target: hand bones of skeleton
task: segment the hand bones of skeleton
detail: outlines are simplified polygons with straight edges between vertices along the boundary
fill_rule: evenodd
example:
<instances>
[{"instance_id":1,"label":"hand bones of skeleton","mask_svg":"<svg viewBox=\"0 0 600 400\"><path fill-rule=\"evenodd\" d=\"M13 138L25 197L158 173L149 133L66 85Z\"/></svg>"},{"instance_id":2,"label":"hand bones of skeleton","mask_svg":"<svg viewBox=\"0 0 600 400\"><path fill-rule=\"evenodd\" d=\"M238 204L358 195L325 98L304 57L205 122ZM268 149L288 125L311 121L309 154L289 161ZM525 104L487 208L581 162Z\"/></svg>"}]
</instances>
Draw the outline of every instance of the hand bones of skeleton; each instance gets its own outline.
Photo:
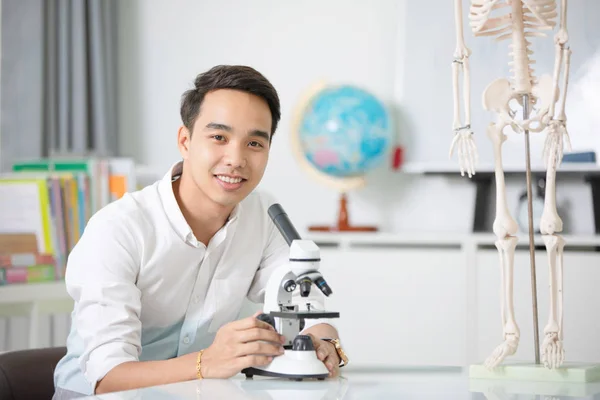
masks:
<instances>
[{"instance_id":1,"label":"hand bones of skeleton","mask_svg":"<svg viewBox=\"0 0 600 400\"><path fill-rule=\"evenodd\" d=\"M566 44L568 40L566 22L567 0L560 0L560 9L555 0L470 0L469 25L475 37L493 37L498 42L509 39L509 62L511 75L510 79L502 77L494 80L485 88L482 97L483 108L495 114L495 121L488 125L486 132L494 147L496 186L496 215L493 230L497 238L496 246L499 252L502 283L502 303L501 312L504 342L498 346L486 360L485 365L492 368L517 351L520 334L514 315L513 298L513 264L518 228L508 209L502 164L502 145L506 139L504 131L507 126L517 133L530 132L546 134L543 156L547 168L545 204L541 221L541 232L546 246L550 271L550 282L551 299L549 320L544 330L545 338L541 348L544 364L549 368L558 368L565 358L562 343L562 255L564 240L557 233L562 231L562 222L556 210L555 185L556 170L562 159L564 146L570 149L570 142L566 126L565 103L568 84L571 51ZM462 0L455 0L456 46L452 65L454 109L453 124L454 137L450 147L450 156L457 151L461 175L473 176L478 158L471 122L470 95L470 71L469 58L472 52L466 45L463 34ZM545 74L537 78L532 67L535 62L530 56L534 53L529 47L531 38L542 38L557 25L560 10L559 29L554 35L555 55L553 75ZM458 80L462 69L464 121L461 118ZM510 108L515 102L521 107L527 106L527 119L518 119L517 111ZM563 67L562 84L559 89L560 73Z\"/></svg>"}]
</instances>

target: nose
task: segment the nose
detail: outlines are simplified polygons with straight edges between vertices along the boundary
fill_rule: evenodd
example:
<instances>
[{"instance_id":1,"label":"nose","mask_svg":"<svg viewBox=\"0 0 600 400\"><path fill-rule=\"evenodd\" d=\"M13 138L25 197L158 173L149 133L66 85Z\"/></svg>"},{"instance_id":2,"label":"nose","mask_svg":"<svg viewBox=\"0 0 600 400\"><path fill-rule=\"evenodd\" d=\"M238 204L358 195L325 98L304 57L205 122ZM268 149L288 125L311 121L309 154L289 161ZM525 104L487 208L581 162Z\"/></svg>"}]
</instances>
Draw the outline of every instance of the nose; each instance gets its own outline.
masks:
<instances>
[{"instance_id":1,"label":"nose","mask_svg":"<svg viewBox=\"0 0 600 400\"><path fill-rule=\"evenodd\" d=\"M244 168L247 162L246 158L246 154L244 150L239 146L231 144L227 150L225 156L225 161L226 165L232 168Z\"/></svg>"}]
</instances>

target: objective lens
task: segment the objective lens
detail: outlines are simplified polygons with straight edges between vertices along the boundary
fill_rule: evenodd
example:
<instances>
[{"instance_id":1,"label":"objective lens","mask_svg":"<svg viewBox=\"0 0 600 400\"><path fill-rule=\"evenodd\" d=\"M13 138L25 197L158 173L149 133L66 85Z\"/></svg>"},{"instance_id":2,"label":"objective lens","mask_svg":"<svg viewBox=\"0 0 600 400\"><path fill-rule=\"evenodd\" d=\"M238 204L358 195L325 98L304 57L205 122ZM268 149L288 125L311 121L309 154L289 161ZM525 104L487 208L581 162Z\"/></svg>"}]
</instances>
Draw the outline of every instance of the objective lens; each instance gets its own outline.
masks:
<instances>
[{"instance_id":1,"label":"objective lens","mask_svg":"<svg viewBox=\"0 0 600 400\"><path fill-rule=\"evenodd\" d=\"M320 277L315 280L315 284L326 296L330 296L332 294L332 290L331 289L323 277Z\"/></svg>"},{"instance_id":2,"label":"objective lens","mask_svg":"<svg viewBox=\"0 0 600 400\"><path fill-rule=\"evenodd\" d=\"M303 279L300 283L300 291L301 297L308 297L310 293L312 282L310 279Z\"/></svg>"}]
</instances>

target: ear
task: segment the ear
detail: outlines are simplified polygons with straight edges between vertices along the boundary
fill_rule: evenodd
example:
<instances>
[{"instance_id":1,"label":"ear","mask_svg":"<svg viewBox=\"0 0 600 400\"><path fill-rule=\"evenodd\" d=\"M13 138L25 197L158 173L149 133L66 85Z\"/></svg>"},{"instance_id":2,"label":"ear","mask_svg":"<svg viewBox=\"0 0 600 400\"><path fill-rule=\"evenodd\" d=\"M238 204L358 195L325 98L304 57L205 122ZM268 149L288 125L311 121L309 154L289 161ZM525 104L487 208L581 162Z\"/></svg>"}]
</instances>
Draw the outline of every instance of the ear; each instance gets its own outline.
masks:
<instances>
[{"instance_id":1,"label":"ear","mask_svg":"<svg viewBox=\"0 0 600 400\"><path fill-rule=\"evenodd\" d=\"M177 141L179 150L181 155L183 159L187 159L190 150L191 140L191 134L187 128L183 125L178 129Z\"/></svg>"}]
</instances>

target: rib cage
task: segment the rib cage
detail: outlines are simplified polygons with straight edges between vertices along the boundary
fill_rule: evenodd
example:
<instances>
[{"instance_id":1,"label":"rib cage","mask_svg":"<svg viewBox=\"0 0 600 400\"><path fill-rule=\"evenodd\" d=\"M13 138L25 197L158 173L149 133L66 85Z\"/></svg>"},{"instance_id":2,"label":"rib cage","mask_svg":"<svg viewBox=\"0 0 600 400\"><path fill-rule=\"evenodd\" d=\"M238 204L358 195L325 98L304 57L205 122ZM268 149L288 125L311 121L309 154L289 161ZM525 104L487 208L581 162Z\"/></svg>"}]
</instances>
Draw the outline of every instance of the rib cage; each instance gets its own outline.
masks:
<instances>
[{"instance_id":1,"label":"rib cage","mask_svg":"<svg viewBox=\"0 0 600 400\"><path fill-rule=\"evenodd\" d=\"M514 87L518 88L522 91L524 87L529 87L537 82L532 65L536 62L529 57L533 52L530 48L531 42L527 39L531 37L543 37L547 36L545 32L553 29L556 24L557 14L556 0L471 0L469 19L470 26L475 36L490 36L495 37L496 41L502 41L508 39L512 39L509 49L509 56L512 61L509 62L512 83ZM514 20L511 10L513 1L519 1L522 15L522 25ZM513 30L520 30L522 26L524 38ZM525 50L523 55L520 50L523 46Z\"/></svg>"},{"instance_id":2,"label":"rib cage","mask_svg":"<svg viewBox=\"0 0 600 400\"><path fill-rule=\"evenodd\" d=\"M541 30L551 30L556 26L557 10L556 11L557 5L555 0L522 0L525 9L527 9L527 19L524 14L524 21L528 23L532 29ZM532 16L528 15L529 13L533 14Z\"/></svg>"},{"instance_id":3,"label":"rib cage","mask_svg":"<svg viewBox=\"0 0 600 400\"><path fill-rule=\"evenodd\" d=\"M495 10L506 11L501 9L503 9L511 6L502 0L472 0L471 2L469 18L471 28L475 36L492 36L510 29L511 27L511 22L510 13L496 17L492 17Z\"/></svg>"},{"instance_id":4,"label":"rib cage","mask_svg":"<svg viewBox=\"0 0 600 400\"><path fill-rule=\"evenodd\" d=\"M513 0L473 0L471 2L469 18L472 31L475 36L494 36L498 35L497 40L503 40L511 37L512 25L511 4ZM526 31L526 36L546 36L543 31L552 30L556 24L557 13L555 0L514 0L522 3L523 17L524 27Z\"/></svg>"}]
</instances>

